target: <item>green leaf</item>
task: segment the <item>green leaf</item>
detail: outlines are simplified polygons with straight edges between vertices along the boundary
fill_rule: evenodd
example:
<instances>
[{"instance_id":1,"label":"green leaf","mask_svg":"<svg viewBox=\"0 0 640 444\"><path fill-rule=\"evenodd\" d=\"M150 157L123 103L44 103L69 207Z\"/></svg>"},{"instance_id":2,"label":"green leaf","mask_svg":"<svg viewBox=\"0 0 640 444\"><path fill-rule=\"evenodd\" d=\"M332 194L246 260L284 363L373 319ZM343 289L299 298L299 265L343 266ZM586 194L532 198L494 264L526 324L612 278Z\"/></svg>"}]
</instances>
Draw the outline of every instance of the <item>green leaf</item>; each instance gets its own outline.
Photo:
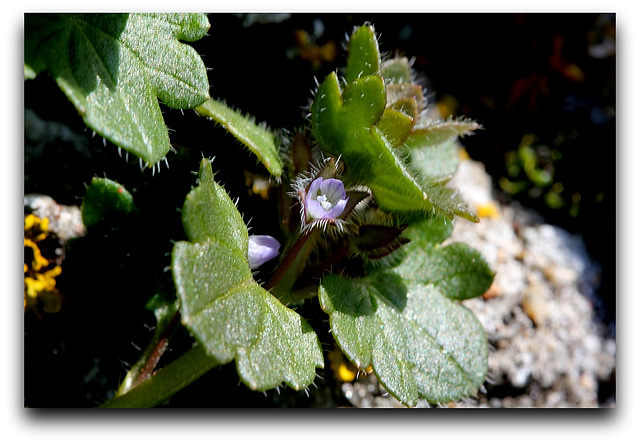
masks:
<instances>
[{"instance_id":1,"label":"green leaf","mask_svg":"<svg viewBox=\"0 0 640 444\"><path fill-rule=\"evenodd\" d=\"M221 102L210 99L195 109L198 113L215 121L222 126L255 154L273 176L278 177L282 176L283 168L282 161L279 155L275 135L265 126L258 125L250 118L230 108Z\"/></svg>"},{"instance_id":2,"label":"green leaf","mask_svg":"<svg viewBox=\"0 0 640 444\"><path fill-rule=\"evenodd\" d=\"M186 197L183 209L183 223L187 236L192 243L204 243L212 238L230 249L238 256L246 255L248 248L248 233L242 217L224 189L215 182L210 161L202 160L199 173L199 186L192 190Z\"/></svg>"},{"instance_id":3,"label":"green leaf","mask_svg":"<svg viewBox=\"0 0 640 444\"><path fill-rule=\"evenodd\" d=\"M254 280L247 259L247 230L240 215L225 191L214 181L209 161L203 159L200 171L200 184L187 197L182 214L184 226L190 241L176 243L172 255L172 270L181 306L182 320L211 357L224 364L235 359L238 372L244 383L254 390L264 390L276 387L283 382L297 390L307 387L315 377L315 367L323 367L323 358L318 338L309 324L294 311L286 307Z\"/></svg>"},{"instance_id":4,"label":"green leaf","mask_svg":"<svg viewBox=\"0 0 640 444\"><path fill-rule=\"evenodd\" d=\"M436 217L431 217L411 224L403 233L411 239L411 243L405 247L405 260L394 269L403 279L415 281L424 284L431 284L440 288L445 296L451 299L460 300L472 298L480 296L486 292L492 284L495 274L484 259L479 251L468 245L457 242L442 246L442 242L449 237L453 228L453 224L445 219Z\"/></svg>"},{"instance_id":5,"label":"green leaf","mask_svg":"<svg viewBox=\"0 0 640 444\"><path fill-rule=\"evenodd\" d=\"M454 175L459 163L459 146L456 138L471 134L480 127L476 122L468 119L450 119L445 121L439 120L431 121L414 130L406 139L402 149L407 156L412 169L425 181L429 183L443 183L449 181Z\"/></svg>"},{"instance_id":6,"label":"green leaf","mask_svg":"<svg viewBox=\"0 0 640 444\"><path fill-rule=\"evenodd\" d=\"M440 171L422 176L420 171L430 171L429 167L405 162L406 149L394 148L412 137L416 116L420 107L421 91L417 85L405 84L394 92L394 102L388 102L387 89L394 85L385 86L385 81L377 68L380 64L377 43L372 27L364 26L355 31L350 42L345 85L342 89L335 73L331 73L320 85L311 108L312 132L322 148L331 155L341 156L345 165L345 175L354 181L363 183L370 188L379 207L388 212L440 212L451 218L457 215L473 221L479 220L464 205L463 201L451 190L441 184L443 173L448 174L450 167L446 166L444 172ZM425 152L415 152L415 162L430 160ZM437 159L452 155L451 150L444 150ZM419 144L421 151L424 147L421 142L427 140L424 136Z\"/></svg>"},{"instance_id":7,"label":"green leaf","mask_svg":"<svg viewBox=\"0 0 640 444\"><path fill-rule=\"evenodd\" d=\"M455 140L448 140L438 144L430 145L419 145L420 141L421 133L416 131L406 140L404 148L408 153L408 162L414 172L426 181L433 183L443 183L451 179L455 173L459 164L459 147Z\"/></svg>"},{"instance_id":8,"label":"green leaf","mask_svg":"<svg viewBox=\"0 0 640 444\"><path fill-rule=\"evenodd\" d=\"M178 40L193 41L203 37L210 26L205 14L25 14L25 77L31 78L44 70L48 71L76 108L88 126L102 136L141 158L149 166L161 161L170 149L169 138L157 99L173 108L195 108L207 99L209 87L205 66L196 51Z\"/></svg>"},{"instance_id":9,"label":"green leaf","mask_svg":"<svg viewBox=\"0 0 640 444\"><path fill-rule=\"evenodd\" d=\"M25 80L34 79L37 75L35 71L30 67L26 65L24 67L24 78Z\"/></svg>"},{"instance_id":10,"label":"green leaf","mask_svg":"<svg viewBox=\"0 0 640 444\"><path fill-rule=\"evenodd\" d=\"M81 208L83 221L84 225L88 228L103 220L110 214L120 212L126 214L133 212L134 206L133 199L130 193L121 185L114 181L104 178L93 177L91 183L86 192Z\"/></svg>"},{"instance_id":11,"label":"green leaf","mask_svg":"<svg viewBox=\"0 0 640 444\"><path fill-rule=\"evenodd\" d=\"M481 325L473 314L454 300L480 296L491 285L493 274L478 252L463 244L440 245L450 234L453 224L440 217L432 217L410 225L402 234L411 238L411 242L403 247L405 251L404 260L392 269L376 271L359 280L350 280L338 275L329 275L323 278L319 291L321 306L330 318L331 331L341 348L353 363L360 368L372 367L380 382L405 405L414 407L420 398L433 403L447 402L475 394L486 377L488 352L486 338Z\"/></svg>"},{"instance_id":12,"label":"green leaf","mask_svg":"<svg viewBox=\"0 0 640 444\"><path fill-rule=\"evenodd\" d=\"M386 61L382 64L381 71L382 74L385 79L393 84L411 84L413 80L410 64L406 57L395 57Z\"/></svg>"},{"instance_id":13,"label":"green leaf","mask_svg":"<svg viewBox=\"0 0 640 444\"><path fill-rule=\"evenodd\" d=\"M426 218L422 218L406 221L410 225L403 231L403 235L409 237L413 246L418 245L427 248L440 244L446 240L452 233L454 225L450 220L442 217L430 217Z\"/></svg>"},{"instance_id":14,"label":"green leaf","mask_svg":"<svg viewBox=\"0 0 640 444\"><path fill-rule=\"evenodd\" d=\"M373 27L369 26L363 26L356 29L350 38L348 44L348 53L347 66L345 76L347 82L351 83L360 78L377 74L380 68L380 60L378 44Z\"/></svg>"},{"instance_id":15,"label":"green leaf","mask_svg":"<svg viewBox=\"0 0 640 444\"><path fill-rule=\"evenodd\" d=\"M386 272L374 274L359 280L350 280L338 275L330 275L324 278L318 292L323 310L329 314L331 331L345 355L360 368L372 367L381 384L402 403L412 408L421 398L433 403L443 403L474 395L486 377L487 365L487 342L481 325L469 310L447 298L437 286L420 284L414 281L405 282L398 274Z\"/></svg>"},{"instance_id":16,"label":"green leaf","mask_svg":"<svg viewBox=\"0 0 640 444\"><path fill-rule=\"evenodd\" d=\"M413 105L411 105L412 111L407 114L417 117L424 107L424 98L422 88L416 84L408 84L403 83L399 84L389 84L386 88L388 105L392 106L394 108L398 109L398 105L409 100L413 100Z\"/></svg>"},{"instance_id":17,"label":"green leaf","mask_svg":"<svg viewBox=\"0 0 640 444\"><path fill-rule=\"evenodd\" d=\"M430 121L422 125L414 134L415 139L414 143L418 146L433 145L440 144L450 140L454 140L459 136L465 136L471 134L481 126L478 123L469 119L462 118L460 119L438 120Z\"/></svg>"},{"instance_id":18,"label":"green leaf","mask_svg":"<svg viewBox=\"0 0 640 444\"><path fill-rule=\"evenodd\" d=\"M388 143L394 148L399 146L407 140L411 133L412 128L414 124L414 119L402 110L397 110L393 108L386 108L377 126L384 135Z\"/></svg>"},{"instance_id":19,"label":"green leaf","mask_svg":"<svg viewBox=\"0 0 640 444\"><path fill-rule=\"evenodd\" d=\"M411 280L427 284L431 284L441 289L442 293L450 299L461 300L477 297L487 291L493 280L494 274L491 270L478 251L463 243L453 243L443 247L410 247L404 262L397 267L395 271L406 280Z\"/></svg>"}]
</instances>

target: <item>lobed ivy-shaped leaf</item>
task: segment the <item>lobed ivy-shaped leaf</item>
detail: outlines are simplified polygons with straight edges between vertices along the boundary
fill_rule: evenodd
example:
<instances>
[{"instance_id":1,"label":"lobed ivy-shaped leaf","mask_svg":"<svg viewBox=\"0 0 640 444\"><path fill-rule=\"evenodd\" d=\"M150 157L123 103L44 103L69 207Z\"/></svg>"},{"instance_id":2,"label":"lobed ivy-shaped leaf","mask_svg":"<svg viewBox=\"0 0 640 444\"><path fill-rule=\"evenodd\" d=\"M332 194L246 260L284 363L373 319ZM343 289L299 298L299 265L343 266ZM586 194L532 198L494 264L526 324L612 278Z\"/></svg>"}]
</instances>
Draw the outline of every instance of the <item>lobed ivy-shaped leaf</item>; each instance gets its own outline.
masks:
<instances>
[{"instance_id":1,"label":"lobed ivy-shaped leaf","mask_svg":"<svg viewBox=\"0 0 640 444\"><path fill-rule=\"evenodd\" d=\"M274 177L281 177L283 170L283 164L278 152L278 148L275 134L269 130L266 126L256 124L253 119L234 110L221 102L210 99L195 109L199 114L209 118L218 123L255 154L260 161Z\"/></svg>"},{"instance_id":2,"label":"lobed ivy-shaped leaf","mask_svg":"<svg viewBox=\"0 0 640 444\"><path fill-rule=\"evenodd\" d=\"M394 212L439 212L452 219L456 215L475 221L479 220L465 206L454 190L443 187L457 167L458 152L455 137L471 133L478 125L468 120L441 121L436 124L424 125L421 118L424 107L422 89L412 81L412 74L407 60L400 58L381 63L375 32L371 26L362 26L355 31L349 40L347 66L343 82L332 72L319 86L311 109L312 132L322 148L334 156L341 156L346 166L345 174L356 182L362 182L371 189L378 205L384 210Z\"/></svg>"},{"instance_id":3,"label":"lobed ivy-shaped leaf","mask_svg":"<svg viewBox=\"0 0 640 444\"><path fill-rule=\"evenodd\" d=\"M194 108L209 98L209 86L205 67L200 57L193 48L178 41L194 41L203 38L210 26L206 14L183 14L171 13L149 14L132 13L128 14L25 14L25 78L33 78L43 71L48 71L79 112L87 126L110 141L141 158L147 166L156 164L165 157L170 148L169 138L157 99L172 108Z\"/></svg>"},{"instance_id":4,"label":"lobed ivy-shaped leaf","mask_svg":"<svg viewBox=\"0 0 640 444\"><path fill-rule=\"evenodd\" d=\"M471 312L454 300L478 296L488 289L493 279L493 274L477 251L457 243L443 248L439 245L449 234L450 228L437 218L430 218L404 232L413 240L408 245L404 261L394 268L375 272L356 281L334 274L323 277L319 291L321 306L330 318L331 331L343 352L360 369L372 367L381 384L402 403L410 407L415 406L420 398L433 403L443 403L474 395L485 380L487 369L488 345L482 326Z\"/></svg>"},{"instance_id":5,"label":"lobed ivy-shaped leaf","mask_svg":"<svg viewBox=\"0 0 640 444\"><path fill-rule=\"evenodd\" d=\"M248 264L248 233L241 216L223 188L214 181L210 162L203 159L199 174L199 185L188 194L182 212L183 224L189 240L177 242L172 253L172 271L181 307L182 321L205 348L208 355L225 364L235 359L238 372L243 382L254 390L272 389L283 382L297 390L307 387L315 377L315 368L323 366L322 351L316 334L306 321L294 311L286 307L254 280Z\"/></svg>"}]
</instances>

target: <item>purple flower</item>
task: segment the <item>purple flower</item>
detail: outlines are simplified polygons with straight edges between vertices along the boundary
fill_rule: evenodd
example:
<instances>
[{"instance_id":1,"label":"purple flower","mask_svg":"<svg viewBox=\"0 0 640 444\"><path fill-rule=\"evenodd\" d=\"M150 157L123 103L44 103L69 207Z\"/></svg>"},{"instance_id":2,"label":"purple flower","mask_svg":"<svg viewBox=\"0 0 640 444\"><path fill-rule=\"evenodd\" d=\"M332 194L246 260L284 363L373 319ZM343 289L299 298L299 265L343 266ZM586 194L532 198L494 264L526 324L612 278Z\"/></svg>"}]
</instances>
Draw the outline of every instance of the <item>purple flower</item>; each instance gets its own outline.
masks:
<instances>
[{"instance_id":1,"label":"purple flower","mask_svg":"<svg viewBox=\"0 0 640 444\"><path fill-rule=\"evenodd\" d=\"M340 217L344 210L349 199L346 195L343 183L337 179L325 179L318 177L310 185L304 200L304 205L306 220L308 222L315 220L334 220Z\"/></svg>"},{"instance_id":2,"label":"purple flower","mask_svg":"<svg viewBox=\"0 0 640 444\"><path fill-rule=\"evenodd\" d=\"M279 255L280 244L277 240L270 236L264 235L251 235L248 239L248 255L249 265L251 269L256 269L266 262Z\"/></svg>"}]
</instances>

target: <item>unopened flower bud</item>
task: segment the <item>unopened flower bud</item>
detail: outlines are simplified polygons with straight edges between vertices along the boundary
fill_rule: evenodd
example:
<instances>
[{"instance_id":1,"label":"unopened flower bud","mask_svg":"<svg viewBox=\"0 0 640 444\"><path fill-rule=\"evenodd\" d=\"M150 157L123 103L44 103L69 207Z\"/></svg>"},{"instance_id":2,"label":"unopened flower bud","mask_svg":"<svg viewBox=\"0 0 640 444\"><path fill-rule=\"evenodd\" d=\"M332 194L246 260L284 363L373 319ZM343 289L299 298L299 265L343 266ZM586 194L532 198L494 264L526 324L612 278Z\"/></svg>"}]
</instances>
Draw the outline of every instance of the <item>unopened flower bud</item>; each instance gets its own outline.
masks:
<instances>
[{"instance_id":1,"label":"unopened flower bud","mask_svg":"<svg viewBox=\"0 0 640 444\"><path fill-rule=\"evenodd\" d=\"M266 262L278 256L280 247L280 243L272 237L267 235L251 235L248 239L248 255L249 265L251 269L256 269Z\"/></svg>"}]
</instances>

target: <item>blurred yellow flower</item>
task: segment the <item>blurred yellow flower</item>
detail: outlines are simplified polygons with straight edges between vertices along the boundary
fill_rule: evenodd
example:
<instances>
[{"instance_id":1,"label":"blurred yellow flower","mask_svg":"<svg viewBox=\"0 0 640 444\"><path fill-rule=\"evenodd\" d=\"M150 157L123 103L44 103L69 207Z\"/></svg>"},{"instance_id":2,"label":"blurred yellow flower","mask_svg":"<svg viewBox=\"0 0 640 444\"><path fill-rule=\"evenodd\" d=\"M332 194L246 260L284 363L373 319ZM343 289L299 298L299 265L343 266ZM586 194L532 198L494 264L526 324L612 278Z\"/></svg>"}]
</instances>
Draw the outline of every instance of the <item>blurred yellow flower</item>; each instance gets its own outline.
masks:
<instances>
[{"instance_id":1,"label":"blurred yellow flower","mask_svg":"<svg viewBox=\"0 0 640 444\"><path fill-rule=\"evenodd\" d=\"M336 379L342 382L350 382L356 379L358 372L355 366L347 360L343 353L337 348L329 352L330 367L334 373Z\"/></svg>"}]
</instances>

